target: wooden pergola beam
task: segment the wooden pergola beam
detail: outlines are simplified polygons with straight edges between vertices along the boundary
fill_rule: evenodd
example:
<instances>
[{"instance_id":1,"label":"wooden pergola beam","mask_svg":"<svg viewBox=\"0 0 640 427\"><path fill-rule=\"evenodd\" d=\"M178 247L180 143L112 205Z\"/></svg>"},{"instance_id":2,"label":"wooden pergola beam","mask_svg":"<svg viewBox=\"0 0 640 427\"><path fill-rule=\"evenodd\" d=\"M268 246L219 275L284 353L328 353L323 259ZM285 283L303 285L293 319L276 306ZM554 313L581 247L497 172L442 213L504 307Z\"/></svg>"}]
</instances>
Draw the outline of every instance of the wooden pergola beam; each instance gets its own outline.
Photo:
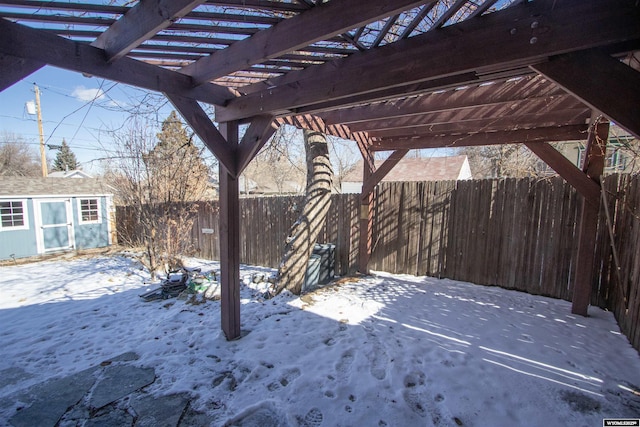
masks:
<instances>
[{"instance_id":1,"label":"wooden pergola beam","mask_svg":"<svg viewBox=\"0 0 640 427\"><path fill-rule=\"evenodd\" d=\"M206 113L195 100L168 93L164 95L166 96L200 138L205 145L215 156L229 174L233 177L237 177L239 173L237 168L236 159L235 146L228 143L226 139L215 126Z\"/></svg>"},{"instance_id":2,"label":"wooden pergola beam","mask_svg":"<svg viewBox=\"0 0 640 427\"><path fill-rule=\"evenodd\" d=\"M578 52L559 56L546 63L536 64L531 67L559 85L593 109L601 112L618 125L633 134L636 138L640 138L640 115L637 110L640 103L640 73L604 52L597 50L590 50L585 52Z\"/></svg>"},{"instance_id":3,"label":"wooden pergola beam","mask_svg":"<svg viewBox=\"0 0 640 427\"><path fill-rule=\"evenodd\" d=\"M338 99L329 101L316 103L312 105L294 109L297 114L314 114L323 113L346 107L351 107L369 103L386 101L408 96L424 94L437 90L450 89L478 82L477 74L469 72L430 80L424 82L414 83L407 85L401 85Z\"/></svg>"},{"instance_id":4,"label":"wooden pergola beam","mask_svg":"<svg viewBox=\"0 0 640 427\"><path fill-rule=\"evenodd\" d=\"M408 118L396 118L355 124L348 126L355 131L367 131L372 137L381 138L407 137L418 136L425 134L470 133L479 131L486 132L558 126L586 123L590 115L589 107L582 106L574 108L558 111L535 113L522 113L517 111L512 111L508 108L494 111L459 111L455 113L434 113L423 116L416 116Z\"/></svg>"},{"instance_id":5,"label":"wooden pergola beam","mask_svg":"<svg viewBox=\"0 0 640 427\"><path fill-rule=\"evenodd\" d=\"M547 143L525 143L525 145L572 186L583 196L588 203L599 207L600 193L600 187L596 182L589 178L569 160L552 146Z\"/></svg>"},{"instance_id":6,"label":"wooden pergola beam","mask_svg":"<svg viewBox=\"0 0 640 427\"><path fill-rule=\"evenodd\" d=\"M384 89L462 73L476 72L490 79L491 72L507 70L546 61L549 56L640 38L640 11L631 2L624 0L596 0L587 2L574 0L567 0L553 8L546 2L528 2L521 6L510 8L393 43L320 66L311 67L297 74L297 81L239 97L231 101L223 108L216 108L216 116L222 120L246 118L262 112L280 112ZM492 46L491 55L486 55L486 46Z\"/></svg>"},{"instance_id":7,"label":"wooden pergola beam","mask_svg":"<svg viewBox=\"0 0 640 427\"><path fill-rule=\"evenodd\" d=\"M449 135L427 134L418 136L414 138L396 138L374 139L369 148L373 151L384 151L402 149L452 148L457 147L508 144L534 142L584 140L588 129L588 125L571 125L567 126L494 132L481 132L470 134Z\"/></svg>"},{"instance_id":8,"label":"wooden pergola beam","mask_svg":"<svg viewBox=\"0 0 640 427\"><path fill-rule=\"evenodd\" d=\"M41 62L32 60L25 59L10 55L0 54L0 92L16 83L43 67L45 64Z\"/></svg>"},{"instance_id":9,"label":"wooden pergola beam","mask_svg":"<svg viewBox=\"0 0 640 427\"><path fill-rule=\"evenodd\" d=\"M222 104L235 97L235 93L228 88L212 84L207 84L193 87L191 77L125 57L111 63L107 61L104 50L85 44L66 39L53 34L35 29L0 18L0 52L17 57L87 74L94 75L157 92L168 93L213 104Z\"/></svg>"},{"instance_id":10,"label":"wooden pergola beam","mask_svg":"<svg viewBox=\"0 0 640 427\"><path fill-rule=\"evenodd\" d=\"M453 91L445 91L438 93L432 93L421 97L390 101L382 103L339 109L318 114L329 124L339 123L349 125L356 123L396 117L405 117L437 112L444 112L475 107L497 107L506 106L525 101L539 101L547 103L555 103L570 96L554 85L546 84L540 76L519 79L514 81L503 82Z\"/></svg>"},{"instance_id":11,"label":"wooden pergola beam","mask_svg":"<svg viewBox=\"0 0 640 427\"><path fill-rule=\"evenodd\" d=\"M398 13L426 2L425 1L407 0L344 0L340 2L320 3L314 7L293 17L282 21L245 39L236 42L226 49L218 51L180 70L185 74L192 76L195 82L199 84L231 73L261 62L345 32L354 28L365 25L392 14Z\"/></svg>"},{"instance_id":12,"label":"wooden pergola beam","mask_svg":"<svg viewBox=\"0 0 640 427\"><path fill-rule=\"evenodd\" d=\"M95 40L91 45L105 50L109 62L119 59L146 40L150 38L158 32L170 26L173 22L191 11L206 0L145 0L139 2L114 23Z\"/></svg>"}]
</instances>

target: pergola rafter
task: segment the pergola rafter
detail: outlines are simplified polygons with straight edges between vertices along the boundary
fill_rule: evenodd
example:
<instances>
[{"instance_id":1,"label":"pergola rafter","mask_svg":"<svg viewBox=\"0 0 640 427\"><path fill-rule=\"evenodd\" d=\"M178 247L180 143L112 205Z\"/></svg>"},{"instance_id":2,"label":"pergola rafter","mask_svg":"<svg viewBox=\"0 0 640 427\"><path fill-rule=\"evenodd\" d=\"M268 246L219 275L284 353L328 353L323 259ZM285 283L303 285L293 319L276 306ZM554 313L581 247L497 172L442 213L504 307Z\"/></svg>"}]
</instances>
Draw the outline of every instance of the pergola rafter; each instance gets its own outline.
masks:
<instances>
[{"instance_id":1,"label":"pergola rafter","mask_svg":"<svg viewBox=\"0 0 640 427\"><path fill-rule=\"evenodd\" d=\"M603 139L603 121L594 127L595 110L639 137L640 125L636 109L640 102L640 73L617 59L640 49L640 7L635 0L539 0L500 2L494 0L441 2L433 0L307 0L285 1L255 0L143 0L130 7L104 2L79 3L66 1L0 0L0 91L47 64L164 93L220 162L221 240L227 249L221 261L223 329L229 340L240 336L239 289L239 225L238 176L280 124L312 129L355 141L365 161L361 214L360 269L365 273L372 244L372 217L375 185L411 149L523 143L569 181L587 201L584 208L577 280L588 282L590 243L594 225L594 205L599 198L598 161L583 171L567 162L548 142L570 140ZM590 286L575 286L574 313L586 314ZM375 151L392 151L388 160L376 169L373 159ZM217 127L199 103L214 105ZM250 124L243 138L239 137L239 124Z\"/></svg>"},{"instance_id":2,"label":"pergola rafter","mask_svg":"<svg viewBox=\"0 0 640 427\"><path fill-rule=\"evenodd\" d=\"M627 7L612 8L608 2L570 2L562 8L550 9L547 2L533 2L484 16L482 20L469 20L456 25L429 32L374 49L354 54L327 64L288 74L279 79L271 80L271 88L233 99L223 108L217 108L216 115L220 120L234 120L249 117L259 112L270 112L280 115L286 115L301 107L376 91L458 74L473 73L477 80L492 81L497 69L503 74L513 70L515 77L520 67L545 62L548 57L571 51L577 51L640 38L639 16L637 8ZM491 56L486 53L487 46L491 46ZM576 14L585 18L579 21L575 19Z\"/></svg>"},{"instance_id":3,"label":"pergola rafter","mask_svg":"<svg viewBox=\"0 0 640 427\"><path fill-rule=\"evenodd\" d=\"M386 151L402 149L454 148L459 147L512 144L534 142L551 142L585 140L588 128L586 124L543 128L511 130L488 132L479 132L464 134L450 134L446 135L426 134L417 137L405 138L389 138L374 140L370 147L371 151Z\"/></svg>"},{"instance_id":4,"label":"pergola rafter","mask_svg":"<svg viewBox=\"0 0 640 427\"><path fill-rule=\"evenodd\" d=\"M114 23L95 40L91 45L101 48L106 52L109 61L113 61L122 57L143 42L161 30L168 27L173 21L185 15L206 0L173 0L169 2L161 0L146 0L138 3L124 14L119 20Z\"/></svg>"},{"instance_id":5,"label":"pergola rafter","mask_svg":"<svg viewBox=\"0 0 640 427\"><path fill-rule=\"evenodd\" d=\"M398 10L402 10L424 2L413 0L398 0L391 2L384 0L370 0L366 9L361 8L360 0L347 0L340 2L331 2L312 8L307 12L281 22L264 31L257 33L253 37L236 42L231 47L204 58L184 68L182 72L193 77L198 84L227 74L242 68L247 65L259 63L324 39L332 37L348 30L377 20Z\"/></svg>"}]
</instances>

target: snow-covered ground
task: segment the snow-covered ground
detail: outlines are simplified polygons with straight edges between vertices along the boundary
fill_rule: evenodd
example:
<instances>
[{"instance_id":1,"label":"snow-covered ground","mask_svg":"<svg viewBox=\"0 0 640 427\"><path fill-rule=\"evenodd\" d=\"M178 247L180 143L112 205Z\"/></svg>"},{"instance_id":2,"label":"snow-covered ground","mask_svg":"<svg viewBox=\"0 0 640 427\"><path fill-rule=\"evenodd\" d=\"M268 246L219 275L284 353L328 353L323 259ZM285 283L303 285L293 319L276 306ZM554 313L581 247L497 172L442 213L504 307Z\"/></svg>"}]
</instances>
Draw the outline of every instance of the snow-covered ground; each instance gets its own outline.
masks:
<instances>
[{"instance_id":1,"label":"snow-covered ground","mask_svg":"<svg viewBox=\"0 0 640 427\"><path fill-rule=\"evenodd\" d=\"M380 274L357 280L345 279L336 285L299 298L287 294L264 301L255 285L242 286L242 326L244 337L229 343L221 332L219 301L195 305L179 300L144 302L137 296L145 290L147 276L135 260L122 256L99 256L0 267L0 371L20 367L29 375L19 381L0 380L0 400L48 378L66 376L128 351L139 353L138 365L155 367L158 378L149 391L158 395L187 391L194 397L192 405L209 415L212 425L232 424L243 419L264 420L276 425L339 426L599 426L606 417L640 418L640 356L619 331L612 314L592 307L588 318L572 316L567 302L505 290L434 278ZM216 263L191 260L205 269L218 268ZM242 274L268 270L246 266Z\"/></svg>"}]
</instances>

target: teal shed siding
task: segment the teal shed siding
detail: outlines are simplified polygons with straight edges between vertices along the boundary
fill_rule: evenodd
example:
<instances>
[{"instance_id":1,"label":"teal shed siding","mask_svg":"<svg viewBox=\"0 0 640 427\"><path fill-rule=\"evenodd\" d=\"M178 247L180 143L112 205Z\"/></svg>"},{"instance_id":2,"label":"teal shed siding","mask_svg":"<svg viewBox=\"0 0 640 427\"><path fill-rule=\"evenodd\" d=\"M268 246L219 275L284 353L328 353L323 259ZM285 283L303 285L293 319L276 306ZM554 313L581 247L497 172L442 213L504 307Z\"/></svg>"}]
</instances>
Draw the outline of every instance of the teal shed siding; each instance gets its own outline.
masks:
<instances>
[{"instance_id":1,"label":"teal shed siding","mask_svg":"<svg viewBox=\"0 0 640 427\"><path fill-rule=\"evenodd\" d=\"M99 197L100 211L100 223L95 223L81 224L80 217L80 200L90 198L88 197L74 198L72 200L74 219L75 244L77 249L86 249L104 247L109 245L108 215L109 215L106 197Z\"/></svg>"},{"instance_id":2,"label":"teal shed siding","mask_svg":"<svg viewBox=\"0 0 640 427\"><path fill-rule=\"evenodd\" d=\"M16 230L4 229L0 229L0 259L6 259L26 257L37 255L37 248L33 201L31 198L26 200L28 224L28 228Z\"/></svg>"}]
</instances>

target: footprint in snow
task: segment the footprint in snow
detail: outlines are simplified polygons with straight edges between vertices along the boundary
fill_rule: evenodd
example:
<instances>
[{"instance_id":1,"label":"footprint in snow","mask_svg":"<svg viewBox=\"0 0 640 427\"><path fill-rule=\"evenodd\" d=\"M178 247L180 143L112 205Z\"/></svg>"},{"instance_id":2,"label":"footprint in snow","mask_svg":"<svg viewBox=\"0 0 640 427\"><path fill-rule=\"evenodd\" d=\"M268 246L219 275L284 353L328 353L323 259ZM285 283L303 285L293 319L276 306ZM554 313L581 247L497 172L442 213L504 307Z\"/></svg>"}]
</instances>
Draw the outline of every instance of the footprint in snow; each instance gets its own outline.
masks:
<instances>
[{"instance_id":1,"label":"footprint in snow","mask_svg":"<svg viewBox=\"0 0 640 427\"><path fill-rule=\"evenodd\" d=\"M336 369L338 373L340 378L345 378L350 374L351 368L355 358L354 355L353 350L348 350L342 355L340 360L336 364Z\"/></svg>"},{"instance_id":2,"label":"footprint in snow","mask_svg":"<svg viewBox=\"0 0 640 427\"><path fill-rule=\"evenodd\" d=\"M323 419L323 415L321 411L317 408L313 408L303 417L298 416L296 417L300 427L319 427L322 423Z\"/></svg>"},{"instance_id":3,"label":"footprint in snow","mask_svg":"<svg viewBox=\"0 0 640 427\"><path fill-rule=\"evenodd\" d=\"M285 371L284 375L279 378L278 380L267 385L268 391L274 391L286 387L297 378L301 375L301 371L297 368L293 368Z\"/></svg>"},{"instance_id":4,"label":"footprint in snow","mask_svg":"<svg viewBox=\"0 0 640 427\"><path fill-rule=\"evenodd\" d=\"M322 342L327 346L331 346L335 345L336 342L334 338L332 337L326 339Z\"/></svg>"},{"instance_id":5,"label":"footprint in snow","mask_svg":"<svg viewBox=\"0 0 640 427\"><path fill-rule=\"evenodd\" d=\"M453 417L448 410L442 403L446 399L443 395L438 393L434 397L428 389L426 375L422 372L415 372L406 376L404 382L405 389L403 393L403 397L408 406L417 414L423 417L429 416L434 425L439 426L452 426L461 425L459 418Z\"/></svg>"},{"instance_id":6,"label":"footprint in snow","mask_svg":"<svg viewBox=\"0 0 640 427\"><path fill-rule=\"evenodd\" d=\"M369 361L370 372L372 376L378 380L382 380L386 378L386 369L389 362L389 358L380 341L374 334L368 333L367 336L368 341L372 343L373 347L371 351L366 354Z\"/></svg>"},{"instance_id":7,"label":"footprint in snow","mask_svg":"<svg viewBox=\"0 0 640 427\"><path fill-rule=\"evenodd\" d=\"M215 388L220 386L225 383L227 388L230 391L235 391L238 386L246 379L251 372L251 370L243 366L241 366L234 369L234 371L224 371L213 380L212 385Z\"/></svg>"},{"instance_id":8,"label":"footprint in snow","mask_svg":"<svg viewBox=\"0 0 640 427\"><path fill-rule=\"evenodd\" d=\"M248 409L233 419L226 422L224 425L232 427L249 426L272 427L288 426L284 415L278 407L272 402L262 402L256 406Z\"/></svg>"},{"instance_id":9,"label":"footprint in snow","mask_svg":"<svg viewBox=\"0 0 640 427\"><path fill-rule=\"evenodd\" d=\"M442 361L441 360L441 364L447 367L454 367L455 365L455 363L453 361L446 359Z\"/></svg>"}]
</instances>

